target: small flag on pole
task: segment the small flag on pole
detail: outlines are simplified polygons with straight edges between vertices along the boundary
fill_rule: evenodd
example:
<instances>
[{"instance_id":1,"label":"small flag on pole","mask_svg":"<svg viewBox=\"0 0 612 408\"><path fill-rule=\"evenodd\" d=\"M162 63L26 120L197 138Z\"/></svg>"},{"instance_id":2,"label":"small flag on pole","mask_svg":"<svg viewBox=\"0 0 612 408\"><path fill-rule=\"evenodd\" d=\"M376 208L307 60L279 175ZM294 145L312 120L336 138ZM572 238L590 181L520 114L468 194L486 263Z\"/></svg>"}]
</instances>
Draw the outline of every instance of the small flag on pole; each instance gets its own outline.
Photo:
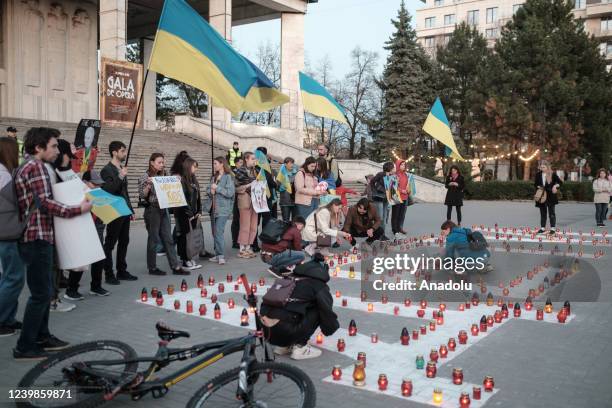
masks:
<instances>
[{"instance_id":1,"label":"small flag on pole","mask_svg":"<svg viewBox=\"0 0 612 408\"><path fill-rule=\"evenodd\" d=\"M445 151L448 156L448 150L450 150L450 157L459 160L464 160L459 153L452 135L448 120L439 97L437 97L423 126L423 130L435 139L443 143L446 147Z\"/></svg>"}]
</instances>

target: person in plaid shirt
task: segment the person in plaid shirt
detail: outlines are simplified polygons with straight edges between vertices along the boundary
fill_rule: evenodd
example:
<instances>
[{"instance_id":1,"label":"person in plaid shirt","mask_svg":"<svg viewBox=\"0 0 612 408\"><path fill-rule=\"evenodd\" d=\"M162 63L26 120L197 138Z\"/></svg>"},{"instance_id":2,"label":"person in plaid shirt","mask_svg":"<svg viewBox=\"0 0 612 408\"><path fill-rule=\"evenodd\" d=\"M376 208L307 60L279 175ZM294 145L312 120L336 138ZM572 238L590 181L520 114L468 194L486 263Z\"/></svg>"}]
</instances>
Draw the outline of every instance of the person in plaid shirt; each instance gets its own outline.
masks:
<instances>
[{"instance_id":1,"label":"person in plaid shirt","mask_svg":"<svg viewBox=\"0 0 612 408\"><path fill-rule=\"evenodd\" d=\"M20 217L28 222L19 245L19 251L26 268L26 278L31 294L26 307L21 334L13 353L14 358L20 360L39 360L48 357L48 352L66 348L69 344L52 335L48 327L51 296L51 279L53 264L54 242L53 216L71 218L90 211L91 203L85 199L79 206L67 206L53 200L50 178L44 163L53 163L59 154L57 138L61 135L57 129L45 128L30 128L25 137L24 150L28 156L26 163L20 167L15 177L15 181Z\"/></svg>"}]
</instances>

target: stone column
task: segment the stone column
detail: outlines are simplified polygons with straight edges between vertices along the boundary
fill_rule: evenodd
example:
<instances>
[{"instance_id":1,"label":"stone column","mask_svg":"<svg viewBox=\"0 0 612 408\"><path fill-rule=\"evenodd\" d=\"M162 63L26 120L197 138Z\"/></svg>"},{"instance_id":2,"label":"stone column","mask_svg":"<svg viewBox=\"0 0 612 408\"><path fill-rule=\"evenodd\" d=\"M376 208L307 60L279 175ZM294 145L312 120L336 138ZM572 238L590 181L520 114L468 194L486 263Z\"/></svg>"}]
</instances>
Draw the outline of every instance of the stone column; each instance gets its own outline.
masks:
<instances>
[{"instance_id":1,"label":"stone column","mask_svg":"<svg viewBox=\"0 0 612 408\"><path fill-rule=\"evenodd\" d=\"M100 0L99 6L100 36L100 53L102 57L125 61L126 59L126 24L127 0Z\"/></svg>"},{"instance_id":2,"label":"stone column","mask_svg":"<svg viewBox=\"0 0 612 408\"><path fill-rule=\"evenodd\" d=\"M291 101L281 107L281 127L285 129L289 129L301 131L304 127L303 107L299 91L299 71L304 70L304 23L305 15L302 13L282 13L281 18L281 88L282 92L290 96Z\"/></svg>"},{"instance_id":3,"label":"stone column","mask_svg":"<svg viewBox=\"0 0 612 408\"><path fill-rule=\"evenodd\" d=\"M145 86L143 94L143 129L156 130L156 73L150 70ZM145 74L149 63L153 45L153 40L144 38L141 41L141 45L143 52L143 63Z\"/></svg>"},{"instance_id":4,"label":"stone column","mask_svg":"<svg viewBox=\"0 0 612 408\"><path fill-rule=\"evenodd\" d=\"M209 5L209 23L214 28L231 44L232 38L232 0L210 0ZM231 113L227 110L215 107L213 120L218 127L227 128L231 125ZM210 117L210 106L208 111L209 119Z\"/></svg>"}]
</instances>

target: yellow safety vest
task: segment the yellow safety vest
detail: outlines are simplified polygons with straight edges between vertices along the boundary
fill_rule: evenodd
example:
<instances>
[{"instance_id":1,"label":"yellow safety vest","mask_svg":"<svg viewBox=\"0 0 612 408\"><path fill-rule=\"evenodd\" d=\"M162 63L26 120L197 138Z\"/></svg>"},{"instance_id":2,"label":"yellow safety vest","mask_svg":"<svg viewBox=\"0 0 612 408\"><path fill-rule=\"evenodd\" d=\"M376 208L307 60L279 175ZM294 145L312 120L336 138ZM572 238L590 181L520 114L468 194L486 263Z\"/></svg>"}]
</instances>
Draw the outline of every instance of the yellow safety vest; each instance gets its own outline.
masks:
<instances>
[{"instance_id":1,"label":"yellow safety vest","mask_svg":"<svg viewBox=\"0 0 612 408\"><path fill-rule=\"evenodd\" d=\"M241 156L241 152L240 150L236 151L232 148L229 151L229 165L232 167L236 166L235 165L235 160L236 158Z\"/></svg>"}]
</instances>

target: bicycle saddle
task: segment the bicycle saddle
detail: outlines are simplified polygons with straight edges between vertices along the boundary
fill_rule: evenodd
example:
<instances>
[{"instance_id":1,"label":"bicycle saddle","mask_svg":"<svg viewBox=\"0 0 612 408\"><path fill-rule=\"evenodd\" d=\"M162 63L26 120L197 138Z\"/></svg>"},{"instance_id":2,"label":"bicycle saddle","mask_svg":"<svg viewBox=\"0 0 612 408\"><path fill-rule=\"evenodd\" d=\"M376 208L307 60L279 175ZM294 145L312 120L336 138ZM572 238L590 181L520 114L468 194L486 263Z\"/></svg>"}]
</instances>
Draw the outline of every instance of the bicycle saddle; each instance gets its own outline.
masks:
<instances>
[{"instance_id":1,"label":"bicycle saddle","mask_svg":"<svg viewBox=\"0 0 612 408\"><path fill-rule=\"evenodd\" d=\"M190 334L186 331L174 330L169 327L163 322L157 322L156 327L159 338L166 341L170 341L177 338L184 337L189 338Z\"/></svg>"}]
</instances>

